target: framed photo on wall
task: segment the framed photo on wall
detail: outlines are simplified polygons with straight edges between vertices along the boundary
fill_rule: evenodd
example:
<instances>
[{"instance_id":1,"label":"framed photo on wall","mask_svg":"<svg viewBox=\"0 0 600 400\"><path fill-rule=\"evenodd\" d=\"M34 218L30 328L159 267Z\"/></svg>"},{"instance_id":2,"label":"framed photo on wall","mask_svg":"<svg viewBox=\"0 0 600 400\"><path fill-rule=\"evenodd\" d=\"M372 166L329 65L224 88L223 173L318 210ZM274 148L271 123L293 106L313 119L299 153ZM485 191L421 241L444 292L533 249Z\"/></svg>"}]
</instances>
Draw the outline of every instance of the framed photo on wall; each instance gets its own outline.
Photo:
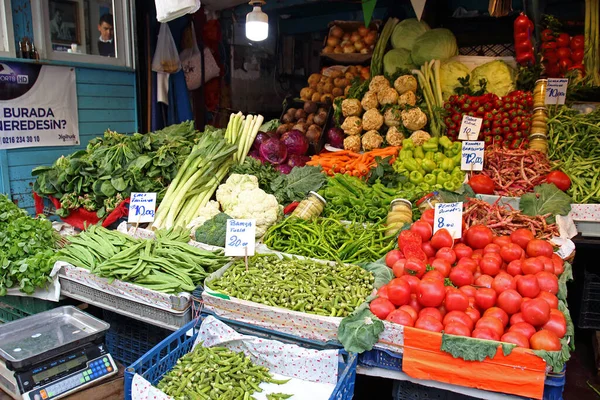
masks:
<instances>
[{"instance_id":1,"label":"framed photo on wall","mask_svg":"<svg viewBox=\"0 0 600 400\"><path fill-rule=\"evenodd\" d=\"M77 1L61 0L49 0L49 18L50 34L52 43L67 44L81 44L79 12L79 4Z\"/></svg>"}]
</instances>

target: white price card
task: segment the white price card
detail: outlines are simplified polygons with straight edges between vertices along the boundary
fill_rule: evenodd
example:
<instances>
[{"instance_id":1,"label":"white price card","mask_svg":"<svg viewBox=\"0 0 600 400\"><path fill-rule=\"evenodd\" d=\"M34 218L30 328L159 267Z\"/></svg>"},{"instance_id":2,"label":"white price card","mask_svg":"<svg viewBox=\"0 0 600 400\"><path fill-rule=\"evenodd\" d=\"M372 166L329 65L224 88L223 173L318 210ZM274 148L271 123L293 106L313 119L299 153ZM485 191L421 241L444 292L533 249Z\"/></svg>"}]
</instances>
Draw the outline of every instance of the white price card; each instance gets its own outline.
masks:
<instances>
[{"instance_id":1,"label":"white price card","mask_svg":"<svg viewBox=\"0 0 600 400\"><path fill-rule=\"evenodd\" d=\"M134 192L131 193L128 218L128 223L133 224L153 222L155 218L156 203L157 193L138 193Z\"/></svg>"},{"instance_id":2,"label":"white price card","mask_svg":"<svg viewBox=\"0 0 600 400\"><path fill-rule=\"evenodd\" d=\"M484 162L484 153L485 141L462 141L461 170L466 171L482 171Z\"/></svg>"},{"instance_id":3,"label":"white price card","mask_svg":"<svg viewBox=\"0 0 600 400\"><path fill-rule=\"evenodd\" d=\"M565 104L568 82L568 78L548 78L547 83L545 97L545 104L550 105Z\"/></svg>"},{"instance_id":4,"label":"white price card","mask_svg":"<svg viewBox=\"0 0 600 400\"><path fill-rule=\"evenodd\" d=\"M472 117L464 114L461 124L458 139L461 140L477 140L479 135L480 130L483 122L482 118Z\"/></svg>"},{"instance_id":5,"label":"white price card","mask_svg":"<svg viewBox=\"0 0 600 400\"><path fill-rule=\"evenodd\" d=\"M256 220L252 219L228 219L227 222L226 236L225 253L226 256L250 256L254 255L255 249Z\"/></svg>"},{"instance_id":6,"label":"white price card","mask_svg":"<svg viewBox=\"0 0 600 400\"><path fill-rule=\"evenodd\" d=\"M462 234L463 202L456 202L454 203L438 203L435 205L434 226L433 233L437 232L439 230L444 228L448 230L454 239L461 238Z\"/></svg>"}]
</instances>

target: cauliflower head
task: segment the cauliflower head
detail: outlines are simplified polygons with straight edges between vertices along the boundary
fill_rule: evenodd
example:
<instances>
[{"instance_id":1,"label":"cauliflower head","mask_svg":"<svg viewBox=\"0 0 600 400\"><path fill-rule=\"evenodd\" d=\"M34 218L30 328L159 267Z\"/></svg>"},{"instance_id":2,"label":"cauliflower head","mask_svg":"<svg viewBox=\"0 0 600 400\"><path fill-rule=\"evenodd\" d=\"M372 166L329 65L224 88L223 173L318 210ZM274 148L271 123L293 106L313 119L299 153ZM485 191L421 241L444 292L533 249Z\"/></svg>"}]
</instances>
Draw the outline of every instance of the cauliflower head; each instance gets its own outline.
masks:
<instances>
[{"instance_id":1,"label":"cauliflower head","mask_svg":"<svg viewBox=\"0 0 600 400\"><path fill-rule=\"evenodd\" d=\"M232 208L239 202L239 193L246 190L257 188L259 188L258 180L256 176L252 175L235 174L231 174L224 184L220 185L216 192L216 198L224 211Z\"/></svg>"},{"instance_id":2,"label":"cauliflower head","mask_svg":"<svg viewBox=\"0 0 600 400\"><path fill-rule=\"evenodd\" d=\"M371 109L377 108L379 104L377 98L377 93L373 91L368 91L363 97L361 104L364 110L367 111Z\"/></svg>"},{"instance_id":3,"label":"cauliflower head","mask_svg":"<svg viewBox=\"0 0 600 400\"><path fill-rule=\"evenodd\" d=\"M391 126L388 130L386 134L386 141L389 145L394 146L400 146L405 138L403 133L399 131L397 127L395 126Z\"/></svg>"},{"instance_id":4,"label":"cauliflower head","mask_svg":"<svg viewBox=\"0 0 600 400\"><path fill-rule=\"evenodd\" d=\"M357 99L346 99L342 101L342 113L344 117L354 116L358 116L361 114L362 110L361 102Z\"/></svg>"},{"instance_id":5,"label":"cauliflower head","mask_svg":"<svg viewBox=\"0 0 600 400\"><path fill-rule=\"evenodd\" d=\"M393 88L392 87L388 87L388 88L383 89L379 92L378 93L378 100L381 105L392 104L393 104L397 103L398 99L399 96L397 91Z\"/></svg>"},{"instance_id":6,"label":"cauliflower head","mask_svg":"<svg viewBox=\"0 0 600 400\"><path fill-rule=\"evenodd\" d=\"M416 146L420 146L424 144L425 142L431 138L430 134L422 130L417 130L411 134L410 138Z\"/></svg>"},{"instance_id":7,"label":"cauliflower head","mask_svg":"<svg viewBox=\"0 0 600 400\"><path fill-rule=\"evenodd\" d=\"M341 126L341 130L342 129L346 135L360 135L362 131L362 121L360 117L352 116L345 119Z\"/></svg>"},{"instance_id":8,"label":"cauliflower head","mask_svg":"<svg viewBox=\"0 0 600 400\"><path fill-rule=\"evenodd\" d=\"M375 149L380 148L383 142L383 137L375 130L370 130L362 136L362 144L363 150L368 151Z\"/></svg>"},{"instance_id":9,"label":"cauliflower head","mask_svg":"<svg viewBox=\"0 0 600 400\"><path fill-rule=\"evenodd\" d=\"M347 136L344 140L344 148L345 150L349 150L355 152L359 152L361 148L361 139L359 135L353 135L351 136Z\"/></svg>"},{"instance_id":10,"label":"cauliflower head","mask_svg":"<svg viewBox=\"0 0 600 400\"><path fill-rule=\"evenodd\" d=\"M275 196L268 194L258 187L256 188L246 189L238 192L237 197L240 201L233 205L231 208L222 210L233 219L256 219L256 238L262 237L266 233L267 229L275 223L281 214L279 205Z\"/></svg>"},{"instance_id":11,"label":"cauliflower head","mask_svg":"<svg viewBox=\"0 0 600 400\"><path fill-rule=\"evenodd\" d=\"M413 108L411 109L402 111L401 116L404 127L411 131L416 131L422 129L427 123L427 117L425 113L418 108Z\"/></svg>"},{"instance_id":12,"label":"cauliflower head","mask_svg":"<svg viewBox=\"0 0 600 400\"><path fill-rule=\"evenodd\" d=\"M412 91L408 91L399 96L398 100L398 104L401 105L406 105L415 106L416 104L416 96L414 92Z\"/></svg>"},{"instance_id":13,"label":"cauliflower head","mask_svg":"<svg viewBox=\"0 0 600 400\"><path fill-rule=\"evenodd\" d=\"M417 81L415 77L411 75L405 75L398 77L394 83L394 87L398 92L401 95L409 91L416 92L417 88Z\"/></svg>"},{"instance_id":14,"label":"cauliflower head","mask_svg":"<svg viewBox=\"0 0 600 400\"><path fill-rule=\"evenodd\" d=\"M387 127L396 127L400 125L401 121L401 113L398 109L390 108L388 109L387 109L384 115L384 121Z\"/></svg>"},{"instance_id":15,"label":"cauliflower head","mask_svg":"<svg viewBox=\"0 0 600 400\"><path fill-rule=\"evenodd\" d=\"M373 77L369 85L369 91L372 91L376 93L379 93L380 91L390 87L390 83L387 78L386 78L382 75L377 76Z\"/></svg>"},{"instance_id":16,"label":"cauliflower head","mask_svg":"<svg viewBox=\"0 0 600 400\"><path fill-rule=\"evenodd\" d=\"M378 130L383 124L384 118L377 109L373 109L366 111L362 118L362 126L365 131Z\"/></svg>"}]
</instances>

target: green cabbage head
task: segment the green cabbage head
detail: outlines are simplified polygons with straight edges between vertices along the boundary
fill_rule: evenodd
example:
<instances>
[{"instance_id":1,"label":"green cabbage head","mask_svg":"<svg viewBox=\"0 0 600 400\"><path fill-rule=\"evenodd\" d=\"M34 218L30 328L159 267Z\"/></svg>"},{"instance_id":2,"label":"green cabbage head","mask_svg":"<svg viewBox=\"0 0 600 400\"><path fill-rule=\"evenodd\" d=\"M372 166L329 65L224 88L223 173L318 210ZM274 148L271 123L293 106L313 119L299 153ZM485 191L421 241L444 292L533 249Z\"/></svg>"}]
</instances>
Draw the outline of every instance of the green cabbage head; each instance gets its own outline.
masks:
<instances>
[{"instance_id":1,"label":"green cabbage head","mask_svg":"<svg viewBox=\"0 0 600 400\"><path fill-rule=\"evenodd\" d=\"M515 90L515 86L516 72L507 64L501 60L496 60L476 67L471 73L470 82L471 89L475 91L480 90L480 80L483 79L487 80L486 92L493 93L501 97Z\"/></svg>"},{"instance_id":2,"label":"green cabbage head","mask_svg":"<svg viewBox=\"0 0 600 400\"><path fill-rule=\"evenodd\" d=\"M464 78L469 74L469 67L458 61L449 61L442 62L440 69L440 81L443 99L446 100L453 94L455 89L462 86L457 79Z\"/></svg>"},{"instance_id":3,"label":"green cabbage head","mask_svg":"<svg viewBox=\"0 0 600 400\"><path fill-rule=\"evenodd\" d=\"M411 50L415 40L424 33L430 30L429 25L424 21L419 21L415 18L410 18L402 21L396 25L391 36L391 43L393 48L396 49L402 48L410 51Z\"/></svg>"},{"instance_id":4,"label":"green cabbage head","mask_svg":"<svg viewBox=\"0 0 600 400\"><path fill-rule=\"evenodd\" d=\"M388 75L392 75L396 73L397 69L402 69L411 70L415 68L415 66L411 58L411 54L409 50L403 49L392 49L386 53L383 59L384 72Z\"/></svg>"},{"instance_id":5,"label":"green cabbage head","mask_svg":"<svg viewBox=\"0 0 600 400\"><path fill-rule=\"evenodd\" d=\"M442 61L457 55L458 53L458 48L455 36L454 36L450 30L443 28L437 28L428 31L419 36L414 43L411 52L411 56L414 63L419 66L423 65L426 62L433 60L440 60Z\"/></svg>"}]
</instances>

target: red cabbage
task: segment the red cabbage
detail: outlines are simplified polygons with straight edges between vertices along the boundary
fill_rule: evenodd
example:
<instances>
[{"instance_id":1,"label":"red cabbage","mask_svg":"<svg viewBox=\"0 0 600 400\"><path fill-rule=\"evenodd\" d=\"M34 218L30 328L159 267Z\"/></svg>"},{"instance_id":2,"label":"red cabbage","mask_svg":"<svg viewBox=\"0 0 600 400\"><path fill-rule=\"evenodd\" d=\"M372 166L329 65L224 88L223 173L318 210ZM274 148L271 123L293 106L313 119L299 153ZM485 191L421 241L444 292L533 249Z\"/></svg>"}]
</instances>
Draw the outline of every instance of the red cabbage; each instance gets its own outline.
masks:
<instances>
[{"instance_id":1,"label":"red cabbage","mask_svg":"<svg viewBox=\"0 0 600 400\"><path fill-rule=\"evenodd\" d=\"M263 142L270 138L271 137L267 134L269 133L259 132L256 137L253 144L252 148L258 150Z\"/></svg>"},{"instance_id":2,"label":"red cabbage","mask_svg":"<svg viewBox=\"0 0 600 400\"><path fill-rule=\"evenodd\" d=\"M263 142L260 146L260 156L272 164L281 164L287 159L287 155L288 151L286 145L281 141L274 137Z\"/></svg>"},{"instance_id":3,"label":"red cabbage","mask_svg":"<svg viewBox=\"0 0 600 400\"><path fill-rule=\"evenodd\" d=\"M327 142L332 146L336 148L344 148L344 133L342 129L333 127L328 130L327 135Z\"/></svg>"},{"instance_id":4,"label":"red cabbage","mask_svg":"<svg viewBox=\"0 0 600 400\"><path fill-rule=\"evenodd\" d=\"M275 167L275 169L281 173L285 174L289 174L291 172L292 168L292 167L286 164L280 164Z\"/></svg>"},{"instance_id":5,"label":"red cabbage","mask_svg":"<svg viewBox=\"0 0 600 400\"><path fill-rule=\"evenodd\" d=\"M297 130L292 130L285 133L281 136L281 140L287 148L289 154L303 155L307 152L309 145L308 140L303 133Z\"/></svg>"},{"instance_id":6,"label":"red cabbage","mask_svg":"<svg viewBox=\"0 0 600 400\"><path fill-rule=\"evenodd\" d=\"M310 160L310 156L291 154L288 158L287 165L288 165L293 168L294 167L300 167L305 166L306 163Z\"/></svg>"}]
</instances>

